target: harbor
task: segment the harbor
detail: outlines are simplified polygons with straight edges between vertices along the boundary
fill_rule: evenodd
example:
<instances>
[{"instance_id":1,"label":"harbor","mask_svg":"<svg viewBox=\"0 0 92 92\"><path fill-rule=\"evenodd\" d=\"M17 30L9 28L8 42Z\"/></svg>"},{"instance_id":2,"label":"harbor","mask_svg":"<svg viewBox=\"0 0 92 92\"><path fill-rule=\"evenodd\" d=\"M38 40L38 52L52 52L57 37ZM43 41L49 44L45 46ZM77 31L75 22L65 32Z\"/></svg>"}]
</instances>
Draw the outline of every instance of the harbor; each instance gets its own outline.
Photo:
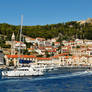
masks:
<instances>
[{"instance_id":1,"label":"harbor","mask_svg":"<svg viewBox=\"0 0 92 92\"><path fill-rule=\"evenodd\" d=\"M92 92L92 13L92 0L1 0L0 3L0 92Z\"/></svg>"},{"instance_id":2,"label":"harbor","mask_svg":"<svg viewBox=\"0 0 92 92\"><path fill-rule=\"evenodd\" d=\"M76 90L80 91L84 91L84 92L88 91L90 92L92 84L90 81L92 80L91 75L92 77L92 73L89 73L85 72L85 69L80 71L78 70L73 70L69 71L69 69L60 69L62 70L57 70L51 71L47 73L43 76L33 77L10 77L12 78L8 77L2 77L2 79L0 74L0 88L1 86L0 91L3 92L11 92L13 91L28 92L26 91L31 92L41 92L39 91L46 92L64 92L68 90L69 92L74 91L72 92L76 92ZM79 83L80 81L80 85L78 85ZM52 88L56 87L55 88L55 89ZM76 82L76 86L75 84Z\"/></svg>"}]
</instances>

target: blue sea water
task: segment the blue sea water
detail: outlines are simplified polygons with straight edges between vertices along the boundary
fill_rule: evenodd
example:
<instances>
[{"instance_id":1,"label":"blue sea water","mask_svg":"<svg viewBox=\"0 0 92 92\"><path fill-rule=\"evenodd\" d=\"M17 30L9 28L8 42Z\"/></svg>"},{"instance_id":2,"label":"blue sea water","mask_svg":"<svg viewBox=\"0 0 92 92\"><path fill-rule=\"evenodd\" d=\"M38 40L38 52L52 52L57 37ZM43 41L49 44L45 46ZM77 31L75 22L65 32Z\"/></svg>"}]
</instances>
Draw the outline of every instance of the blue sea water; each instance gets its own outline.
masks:
<instances>
[{"instance_id":1,"label":"blue sea water","mask_svg":"<svg viewBox=\"0 0 92 92\"><path fill-rule=\"evenodd\" d=\"M61 69L63 70L57 70L51 71L47 73L43 76L33 77L29 77L13 78L5 78L1 77L1 74L0 77L0 92L92 92L92 74L91 72L89 73L84 70L81 71L77 70L65 70Z\"/></svg>"}]
</instances>

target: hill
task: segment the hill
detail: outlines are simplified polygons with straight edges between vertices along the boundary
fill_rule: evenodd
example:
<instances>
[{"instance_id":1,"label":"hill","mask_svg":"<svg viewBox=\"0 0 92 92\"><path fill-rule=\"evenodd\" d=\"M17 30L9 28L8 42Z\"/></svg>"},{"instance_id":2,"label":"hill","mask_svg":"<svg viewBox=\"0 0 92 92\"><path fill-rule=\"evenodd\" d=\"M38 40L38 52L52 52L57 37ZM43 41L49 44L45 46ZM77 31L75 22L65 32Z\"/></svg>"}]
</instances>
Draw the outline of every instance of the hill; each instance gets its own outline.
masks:
<instances>
[{"instance_id":1,"label":"hill","mask_svg":"<svg viewBox=\"0 0 92 92\"><path fill-rule=\"evenodd\" d=\"M43 25L29 26L23 26L23 34L34 38L39 37L43 37L47 39L53 38L58 36L59 32L60 33L64 36L64 39L68 40L73 38L88 39L92 39L92 23L79 24L81 23L74 21L72 21L70 22L62 23L46 25L41 26ZM5 35L7 36L6 39L9 40L11 39L11 34L14 32L16 36L17 41L19 37L19 34L20 26L12 25L6 23L2 23L1 25L0 23L0 33L1 35Z\"/></svg>"}]
</instances>

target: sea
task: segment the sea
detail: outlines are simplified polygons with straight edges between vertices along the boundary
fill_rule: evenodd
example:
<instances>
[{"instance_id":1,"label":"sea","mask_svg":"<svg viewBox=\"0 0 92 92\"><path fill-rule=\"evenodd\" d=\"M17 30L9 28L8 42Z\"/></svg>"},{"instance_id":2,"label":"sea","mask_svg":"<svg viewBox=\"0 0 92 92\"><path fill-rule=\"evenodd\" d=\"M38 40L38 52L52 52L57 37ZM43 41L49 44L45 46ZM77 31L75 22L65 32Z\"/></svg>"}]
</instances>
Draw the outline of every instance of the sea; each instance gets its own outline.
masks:
<instances>
[{"instance_id":1,"label":"sea","mask_svg":"<svg viewBox=\"0 0 92 92\"><path fill-rule=\"evenodd\" d=\"M1 74L1 69L0 72L0 92L92 92L92 72L89 72L85 69L59 69L61 68L53 70L46 72L43 76L29 77L2 77Z\"/></svg>"}]
</instances>

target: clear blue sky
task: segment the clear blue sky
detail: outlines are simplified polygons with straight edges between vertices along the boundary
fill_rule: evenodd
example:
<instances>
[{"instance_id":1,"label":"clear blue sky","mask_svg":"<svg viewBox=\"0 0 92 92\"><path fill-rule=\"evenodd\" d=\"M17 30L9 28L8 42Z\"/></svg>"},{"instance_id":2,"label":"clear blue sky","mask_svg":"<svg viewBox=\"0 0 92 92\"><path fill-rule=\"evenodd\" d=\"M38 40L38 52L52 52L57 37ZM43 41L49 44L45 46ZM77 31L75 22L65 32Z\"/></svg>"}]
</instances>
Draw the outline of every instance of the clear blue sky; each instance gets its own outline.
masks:
<instances>
[{"instance_id":1,"label":"clear blue sky","mask_svg":"<svg viewBox=\"0 0 92 92\"><path fill-rule=\"evenodd\" d=\"M87 17L92 17L92 0L0 0L0 23L7 23L15 25L20 25L21 14L25 15L24 16L23 25L39 25L52 24L64 22L74 20L83 20L89 18Z\"/></svg>"}]
</instances>

